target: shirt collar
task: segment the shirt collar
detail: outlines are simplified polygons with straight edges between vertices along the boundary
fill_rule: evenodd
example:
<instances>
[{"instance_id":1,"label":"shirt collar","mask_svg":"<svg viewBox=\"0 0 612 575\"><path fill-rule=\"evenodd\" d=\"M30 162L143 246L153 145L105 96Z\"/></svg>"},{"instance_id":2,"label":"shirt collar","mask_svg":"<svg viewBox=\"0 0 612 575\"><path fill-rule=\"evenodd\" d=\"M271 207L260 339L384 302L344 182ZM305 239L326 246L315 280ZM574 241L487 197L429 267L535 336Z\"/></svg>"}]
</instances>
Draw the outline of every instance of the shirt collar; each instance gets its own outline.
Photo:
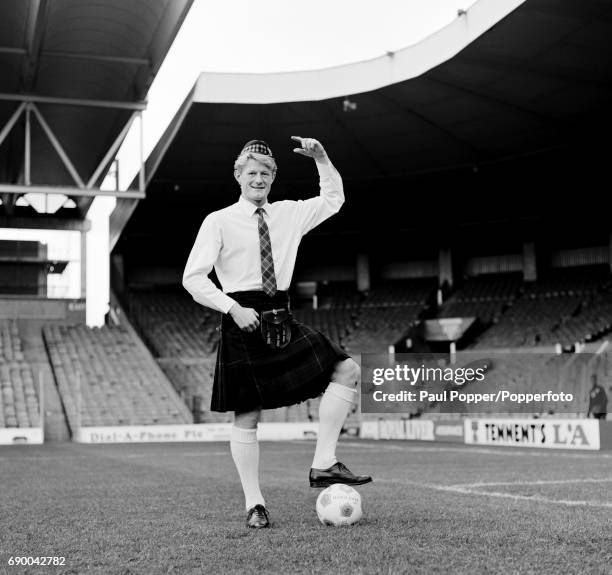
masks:
<instances>
[{"instance_id":1,"label":"shirt collar","mask_svg":"<svg viewBox=\"0 0 612 575\"><path fill-rule=\"evenodd\" d=\"M249 217L253 216L258 208L251 202L246 199L241 195L237 203L245 214ZM262 207L267 215L269 215L270 203L266 201L266 202Z\"/></svg>"}]
</instances>

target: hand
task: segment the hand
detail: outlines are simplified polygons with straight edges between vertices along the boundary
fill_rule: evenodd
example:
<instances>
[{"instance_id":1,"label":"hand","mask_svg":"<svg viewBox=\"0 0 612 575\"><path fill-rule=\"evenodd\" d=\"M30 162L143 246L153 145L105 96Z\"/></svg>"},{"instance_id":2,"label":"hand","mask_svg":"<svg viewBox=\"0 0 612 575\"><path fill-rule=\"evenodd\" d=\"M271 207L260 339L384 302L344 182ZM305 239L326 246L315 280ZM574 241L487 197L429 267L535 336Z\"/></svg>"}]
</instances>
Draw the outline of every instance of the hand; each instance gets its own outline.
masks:
<instances>
[{"instance_id":1,"label":"hand","mask_svg":"<svg viewBox=\"0 0 612 575\"><path fill-rule=\"evenodd\" d=\"M241 330L248 332L253 332L258 329L259 325L260 325L258 313L252 308L246 308L237 303L235 303L228 312Z\"/></svg>"},{"instance_id":2,"label":"hand","mask_svg":"<svg viewBox=\"0 0 612 575\"><path fill-rule=\"evenodd\" d=\"M314 158L315 160L319 160L323 159L327 156L322 144L315 139L309 138L304 138L296 136L292 136L291 139L299 143L301 147L292 149L294 152L304 156Z\"/></svg>"}]
</instances>

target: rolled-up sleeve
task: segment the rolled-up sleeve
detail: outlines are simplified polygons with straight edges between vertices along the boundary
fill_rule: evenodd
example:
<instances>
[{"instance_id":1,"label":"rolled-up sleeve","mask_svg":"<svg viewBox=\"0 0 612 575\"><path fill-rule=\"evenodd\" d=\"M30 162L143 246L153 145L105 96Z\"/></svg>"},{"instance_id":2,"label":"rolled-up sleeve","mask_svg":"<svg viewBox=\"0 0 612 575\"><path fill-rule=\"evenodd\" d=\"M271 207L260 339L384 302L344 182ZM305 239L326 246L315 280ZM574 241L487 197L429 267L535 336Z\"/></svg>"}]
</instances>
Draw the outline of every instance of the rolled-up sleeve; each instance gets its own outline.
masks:
<instances>
[{"instance_id":1,"label":"rolled-up sleeve","mask_svg":"<svg viewBox=\"0 0 612 575\"><path fill-rule=\"evenodd\" d=\"M299 224L302 230L302 236L324 221L339 211L345 200L342 178L329 159L324 161L317 161L316 164L319 174L320 192L319 196L298 202L298 212Z\"/></svg>"},{"instance_id":2,"label":"rolled-up sleeve","mask_svg":"<svg viewBox=\"0 0 612 575\"><path fill-rule=\"evenodd\" d=\"M204 221L199 231L185 268L182 282L184 287L192 296L195 301L207 307L214 309L223 313L227 313L235 301L220 290L208 276L211 272L222 248L222 233L214 213L210 214Z\"/></svg>"}]
</instances>

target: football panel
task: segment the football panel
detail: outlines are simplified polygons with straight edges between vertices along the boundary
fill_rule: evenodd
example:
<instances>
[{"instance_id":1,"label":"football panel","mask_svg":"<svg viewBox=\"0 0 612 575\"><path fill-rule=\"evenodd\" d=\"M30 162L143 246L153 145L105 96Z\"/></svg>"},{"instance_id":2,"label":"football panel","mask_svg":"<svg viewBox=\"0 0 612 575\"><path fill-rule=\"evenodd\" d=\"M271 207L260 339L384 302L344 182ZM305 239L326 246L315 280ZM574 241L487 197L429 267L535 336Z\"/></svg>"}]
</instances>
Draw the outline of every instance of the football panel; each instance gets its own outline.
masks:
<instances>
[{"instance_id":1,"label":"football panel","mask_svg":"<svg viewBox=\"0 0 612 575\"><path fill-rule=\"evenodd\" d=\"M321 506L322 507L326 507L330 505L332 500L331 495L327 493L324 492L319 496L317 504Z\"/></svg>"},{"instance_id":2,"label":"football panel","mask_svg":"<svg viewBox=\"0 0 612 575\"><path fill-rule=\"evenodd\" d=\"M353 506L348 503L346 503L340 506L340 515L343 517L351 517L353 514L354 510Z\"/></svg>"}]
</instances>

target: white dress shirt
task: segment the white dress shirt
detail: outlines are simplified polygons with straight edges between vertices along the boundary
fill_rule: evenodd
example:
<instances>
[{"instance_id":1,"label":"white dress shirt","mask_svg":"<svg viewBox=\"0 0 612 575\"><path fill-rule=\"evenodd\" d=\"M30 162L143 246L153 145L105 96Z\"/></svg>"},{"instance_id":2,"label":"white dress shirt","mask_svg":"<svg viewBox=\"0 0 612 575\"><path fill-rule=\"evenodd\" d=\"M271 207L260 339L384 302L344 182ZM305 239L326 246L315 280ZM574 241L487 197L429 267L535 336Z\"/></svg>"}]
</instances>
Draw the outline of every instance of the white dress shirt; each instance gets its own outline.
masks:
<instances>
[{"instance_id":1,"label":"white dress shirt","mask_svg":"<svg viewBox=\"0 0 612 575\"><path fill-rule=\"evenodd\" d=\"M183 277L183 285L198 303L226 314L235 302L227 293L262 289L261 263L258 224L257 206L241 196L238 202L218 211L211 213L204 219L188 259ZM284 291L289 288L295 264L298 249L302 236L338 211L344 202L342 179L329 160L316 162L320 180L320 195L306 200L287 200L263 204L264 216L269 229L278 291ZM208 276L214 267L223 290L219 290Z\"/></svg>"}]
</instances>

